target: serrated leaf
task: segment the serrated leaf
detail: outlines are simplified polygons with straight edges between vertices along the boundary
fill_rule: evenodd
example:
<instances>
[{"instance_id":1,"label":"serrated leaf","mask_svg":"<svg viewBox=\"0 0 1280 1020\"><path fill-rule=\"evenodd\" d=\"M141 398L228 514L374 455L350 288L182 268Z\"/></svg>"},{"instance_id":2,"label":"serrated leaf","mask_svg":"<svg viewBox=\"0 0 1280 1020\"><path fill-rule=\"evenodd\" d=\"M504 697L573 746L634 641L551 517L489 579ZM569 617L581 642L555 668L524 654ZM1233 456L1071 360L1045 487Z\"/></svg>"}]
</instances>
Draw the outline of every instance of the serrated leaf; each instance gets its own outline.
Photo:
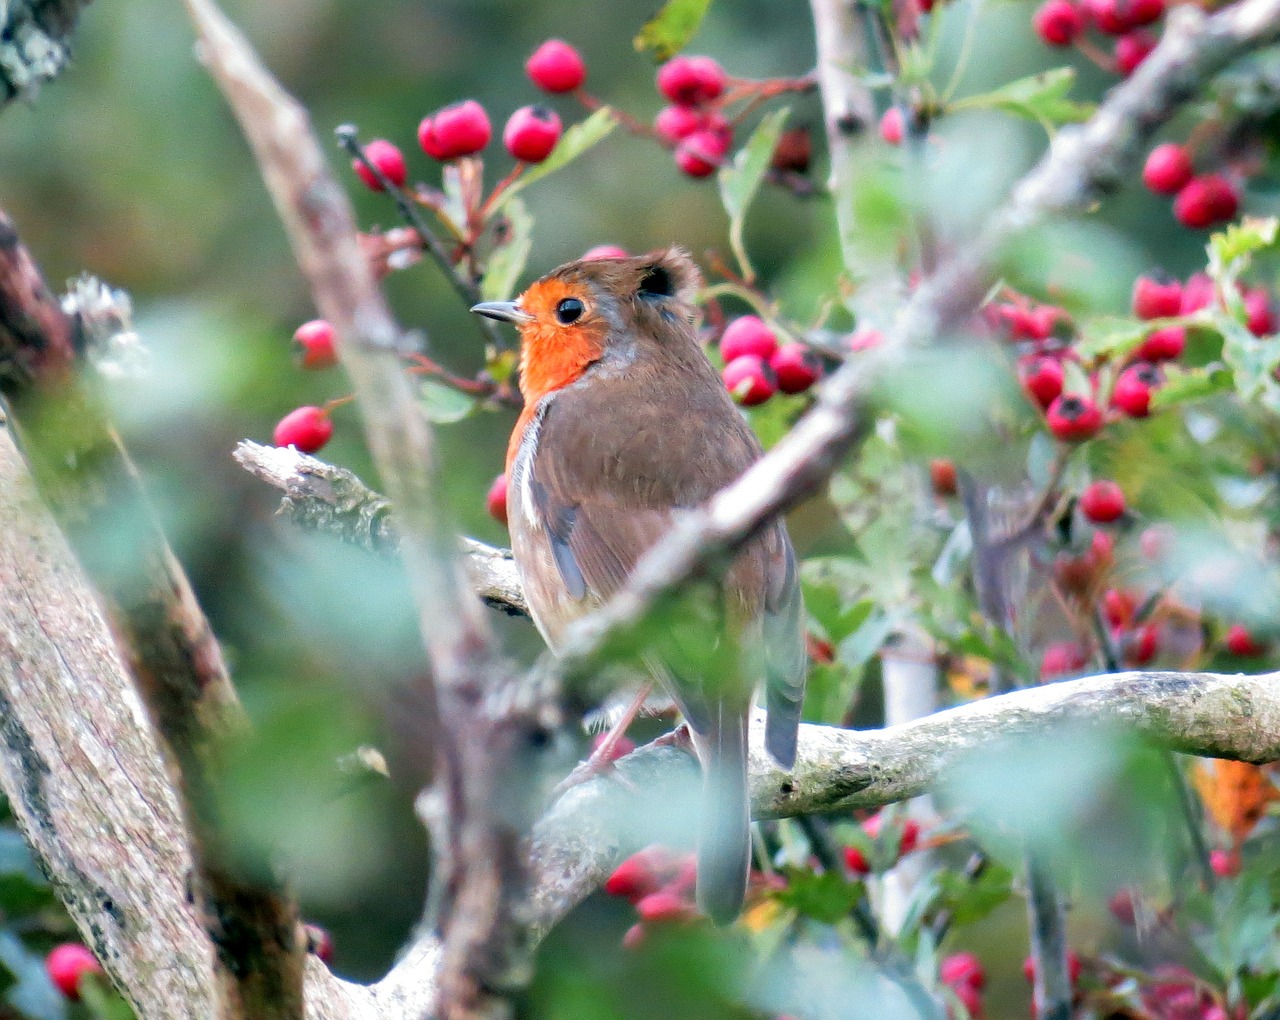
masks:
<instances>
[{"instance_id":1,"label":"serrated leaf","mask_svg":"<svg viewBox=\"0 0 1280 1020\"><path fill-rule=\"evenodd\" d=\"M754 199L769 167L771 157L777 146L789 109L783 108L764 117L748 140L736 154L731 165L720 168L718 177L721 200L730 220L729 238L744 276L749 280L754 277L745 249L743 233L746 212Z\"/></svg>"},{"instance_id":2,"label":"serrated leaf","mask_svg":"<svg viewBox=\"0 0 1280 1020\"><path fill-rule=\"evenodd\" d=\"M452 424L465 418L476 408L477 402L474 397L453 388L438 380L430 378L423 378L420 385L419 398L425 414L430 421L437 424Z\"/></svg>"},{"instance_id":3,"label":"serrated leaf","mask_svg":"<svg viewBox=\"0 0 1280 1020\"><path fill-rule=\"evenodd\" d=\"M1009 869L990 860L977 877L972 880L954 871L942 870L937 873L938 892L934 907L947 909L951 914L953 923L960 925L969 924L982 919L1009 899L1013 893L1013 876Z\"/></svg>"},{"instance_id":4,"label":"serrated leaf","mask_svg":"<svg viewBox=\"0 0 1280 1020\"><path fill-rule=\"evenodd\" d=\"M847 917L864 893L862 883L850 882L835 872L815 873L806 869L796 869L787 873L788 886L777 893L778 901L805 916L826 924L835 924Z\"/></svg>"},{"instance_id":5,"label":"serrated leaf","mask_svg":"<svg viewBox=\"0 0 1280 1020\"><path fill-rule=\"evenodd\" d=\"M1225 231L1214 234L1210 241L1210 254L1225 266L1274 245L1280 232L1280 219L1275 217L1263 218L1246 217L1241 222L1229 225Z\"/></svg>"},{"instance_id":6,"label":"serrated leaf","mask_svg":"<svg viewBox=\"0 0 1280 1020\"><path fill-rule=\"evenodd\" d=\"M569 127L546 160L527 171L507 188L503 195L500 206L505 206L521 190L568 164L607 136L617 125L618 121L609 108L605 107L596 111L584 120Z\"/></svg>"},{"instance_id":7,"label":"serrated leaf","mask_svg":"<svg viewBox=\"0 0 1280 1020\"><path fill-rule=\"evenodd\" d=\"M668 60L685 47L697 32L711 4L711 0L668 0L653 18L644 25L633 41L637 52L651 51L659 62Z\"/></svg>"},{"instance_id":8,"label":"serrated leaf","mask_svg":"<svg viewBox=\"0 0 1280 1020\"><path fill-rule=\"evenodd\" d=\"M1152 323L1118 317L1099 317L1088 322L1084 328L1084 337L1078 348L1081 357L1087 360L1124 356L1139 346L1152 329Z\"/></svg>"},{"instance_id":9,"label":"serrated leaf","mask_svg":"<svg viewBox=\"0 0 1280 1020\"><path fill-rule=\"evenodd\" d=\"M1164 408L1200 399L1232 389L1233 383L1232 373L1219 362L1204 367L1184 368L1172 364L1165 368L1164 381L1152 394L1150 405L1153 410Z\"/></svg>"},{"instance_id":10,"label":"serrated leaf","mask_svg":"<svg viewBox=\"0 0 1280 1020\"><path fill-rule=\"evenodd\" d=\"M1277 384L1273 374L1280 363L1280 338L1265 340L1257 338L1243 325L1233 318L1217 317L1215 324L1223 336L1223 358L1232 371L1237 391L1243 400L1250 401L1263 396L1267 391L1276 389Z\"/></svg>"},{"instance_id":11,"label":"serrated leaf","mask_svg":"<svg viewBox=\"0 0 1280 1020\"><path fill-rule=\"evenodd\" d=\"M998 89L981 95L967 97L954 106L958 107L998 109L1049 126L1085 121L1094 111L1094 105L1067 99L1075 81L1076 74L1073 68L1059 68L1016 80Z\"/></svg>"},{"instance_id":12,"label":"serrated leaf","mask_svg":"<svg viewBox=\"0 0 1280 1020\"><path fill-rule=\"evenodd\" d=\"M521 199L515 198L507 201L504 206L504 214L509 224L509 233L504 243L493 251L489 258L485 274L480 285L482 299L486 301L499 301L508 300L514 292L516 283L525 268L531 247L533 220Z\"/></svg>"}]
</instances>

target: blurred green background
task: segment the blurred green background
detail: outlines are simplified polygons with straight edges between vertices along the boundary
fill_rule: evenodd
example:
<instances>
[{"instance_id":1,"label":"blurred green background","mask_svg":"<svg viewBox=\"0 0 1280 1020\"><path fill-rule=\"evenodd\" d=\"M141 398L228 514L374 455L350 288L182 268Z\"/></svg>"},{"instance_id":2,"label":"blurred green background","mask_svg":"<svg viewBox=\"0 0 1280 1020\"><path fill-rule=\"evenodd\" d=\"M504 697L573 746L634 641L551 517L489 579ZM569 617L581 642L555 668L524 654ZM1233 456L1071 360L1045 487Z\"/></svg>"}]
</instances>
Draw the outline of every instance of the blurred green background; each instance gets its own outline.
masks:
<instances>
[{"instance_id":1,"label":"blurred green background","mask_svg":"<svg viewBox=\"0 0 1280 1020\"><path fill-rule=\"evenodd\" d=\"M346 392L340 373L303 374L290 363L288 337L314 310L243 140L214 86L194 58L191 31L179 3L98 0L82 16L73 67L31 106L6 109L0 127L0 199L55 286L85 269L128 291L153 362L149 377L116 385L113 394L128 440L219 636L263 737L234 762L243 829L266 844L281 845L309 916L334 932L339 972L364 979L379 976L419 915L425 876L425 846L407 788L337 772L333 761L362 743L386 743L384 689L421 669L410 601L394 567L274 523L275 495L235 467L229 452L243 436L268 442L274 421L300 403L320 403ZM635 52L631 39L656 5L514 0L368 3L281 0L225 4L284 84L307 106L326 145L338 123L355 122L365 138L391 138L409 155L411 176L435 182L438 169L414 144L417 121L445 103L470 96L485 104L498 131L511 110L542 98L523 75L523 60L541 40L559 35L581 48L593 93L646 121L660 108L650 58ZM537 224L527 280L605 241L638 251L678 242L702 258L710 248L726 252L725 221L713 183L683 179L656 144L617 133L570 167L524 192ZM820 297L834 293L838 267L828 202L766 189L748 221L748 242L758 271L798 321L811 319ZM940 126L944 171L913 196L971 225L979 222L1044 145L1043 131L1027 123L962 116ZM1075 237L1103 266L1080 300L1121 312L1134 274L1156 263L1183 274L1202 260L1203 237L1174 228L1167 206L1132 186L1108 201L1107 229ZM815 61L808 5L767 0L720 0L691 48L717 56L731 73L748 77L803 74ZM483 413L441 431L451 502L465 532L502 543L506 535L484 514L483 493L501 466L513 412ZM432 356L468 375L483 363L480 335L465 309L428 262L389 278L387 289L406 328L426 330ZM981 90L1062 61L1033 40L1028 5L1000 3L979 13L961 92ZM324 455L374 482L353 410L337 412L338 434ZM396 224L390 203L360 187L334 145L333 156L365 226ZM944 54L956 54L972 5L962 2L944 10ZM529 626L498 620L512 647L529 657L538 646ZM821 126L816 97L791 98L792 122ZM1077 95L1096 98L1106 81L1086 65ZM488 180L505 174L508 160L495 143ZM567 122L580 116L571 100L556 99ZM825 176L820 139L813 175ZM1016 911L995 929L1005 939Z\"/></svg>"}]
</instances>

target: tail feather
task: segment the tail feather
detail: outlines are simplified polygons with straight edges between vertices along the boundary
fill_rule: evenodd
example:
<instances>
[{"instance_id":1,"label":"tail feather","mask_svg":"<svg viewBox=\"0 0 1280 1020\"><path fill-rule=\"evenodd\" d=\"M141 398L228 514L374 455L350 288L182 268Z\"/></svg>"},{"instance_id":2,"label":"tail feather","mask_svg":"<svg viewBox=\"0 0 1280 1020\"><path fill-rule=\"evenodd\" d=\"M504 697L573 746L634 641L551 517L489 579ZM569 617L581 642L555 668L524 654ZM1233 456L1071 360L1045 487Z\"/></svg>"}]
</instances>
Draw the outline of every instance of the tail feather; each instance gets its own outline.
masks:
<instances>
[{"instance_id":1,"label":"tail feather","mask_svg":"<svg viewBox=\"0 0 1280 1020\"><path fill-rule=\"evenodd\" d=\"M699 908L717 924L728 924L738 917L744 902L751 855L750 822L747 782L747 741L748 713L722 706L706 732L695 736L703 768L703 790L697 852L697 900Z\"/></svg>"}]
</instances>

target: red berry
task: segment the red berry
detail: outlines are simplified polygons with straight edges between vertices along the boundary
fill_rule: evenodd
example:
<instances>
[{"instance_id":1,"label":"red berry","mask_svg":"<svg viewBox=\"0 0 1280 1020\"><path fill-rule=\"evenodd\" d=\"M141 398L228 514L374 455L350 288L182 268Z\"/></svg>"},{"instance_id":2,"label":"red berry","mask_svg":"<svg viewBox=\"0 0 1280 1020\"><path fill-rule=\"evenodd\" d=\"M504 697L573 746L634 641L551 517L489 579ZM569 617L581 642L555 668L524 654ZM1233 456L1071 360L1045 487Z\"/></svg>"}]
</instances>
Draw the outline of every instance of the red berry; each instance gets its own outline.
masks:
<instances>
[{"instance_id":1,"label":"red berry","mask_svg":"<svg viewBox=\"0 0 1280 1020\"><path fill-rule=\"evenodd\" d=\"M1103 613L1108 623L1113 627L1126 627L1131 624L1137 608L1137 598L1133 593L1120 589L1112 588L1104 592L1102 602Z\"/></svg>"},{"instance_id":2,"label":"red berry","mask_svg":"<svg viewBox=\"0 0 1280 1020\"><path fill-rule=\"evenodd\" d=\"M634 905L642 921L646 923L681 922L690 920L696 916L696 909L684 897L674 892L662 890L644 897Z\"/></svg>"},{"instance_id":3,"label":"red berry","mask_svg":"<svg viewBox=\"0 0 1280 1020\"><path fill-rule=\"evenodd\" d=\"M778 389L783 393L794 394L806 391L821 377L822 371L821 361L815 352L806 344L799 342L792 342L781 346L770 356L769 363L776 377Z\"/></svg>"},{"instance_id":4,"label":"red berry","mask_svg":"<svg viewBox=\"0 0 1280 1020\"><path fill-rule=\"evenodd\" d=\"M1176 219L1185 226L1195 229L1205 229L1232 220L1238 211L1239 197L1236 187L1225 178L1216 174L1207 174L1193 179L1178 192L1174 202L1174 214Z\"/></svg>"},{"instance_id":5,"label":"red berry","mask_svg":"<svg viewBox=\"0 0 1280 1020\"><path fill-rule=\"evenodd\" d=\"M1239 624L1229 626L1225 639L1226 648L1231 654L1242 657L1256 657L1264 654L1266 649L1265 645L1254 638L1247 628Z\"/></svg>"},{"instance_id":6,"label":"red berry","mask_svg":"<svg viewBox=\"0 0 1280 1020\"><path fill-rule=\"evenodd\" d=\"M1125 9L1125 0L1085 0L1085 10L1093 24L1103 33L1111 35L1120 35L1129 30L1132 26Z\"/></svg>"},{"instance_id":7,"label":"red berry","mask_svg":"<svg viewBox=\"0 0 1280 1020\"><path fill-rule=\"evenodd\" d=\"M1156 193L1169 195L1178 193L1192 178L1194 171L1191 159L1184 146L1173 143L1165 143L1155 147L1148 156L1142 174L1143 181L1147 188Z\"/></svg>"},{"instance_id":8,"label":"red berry","mask_svg":"<svg viewBox=\"0 0 1280 1020\"><path fill-rule=\"evenodd\" d=\"M1167 278L1163 279L1152 276L1139 276L1135 282L1132 299L1132 307L1135 315L1144 320L1176 316L1180 314L1183 291L1182 285L1176 280Z\"/></svg>"},{"instance_id":9,"label":"red berry","mask_svg":"<svg viewBox=\"0 0 1280 1020\"><path fill-rule=\"evenodd\" d=\"M493 519L506 526L508 522L507 497L508 481L505 472L495 478L486 495L486 507L489 514Z\"/></svg>"},{"instance_id":10,"label":"red berry","mask_svg":"<svg viewBox=\"0 0 1280 1020\"><path fill-rule=\"evenodd\" d=\"M84 975L91 973L102 974L102 967L89 949L79 943L65 943L54 947L45 958L45 967L51 981L64 997L72 1001L78 1001L80 997L79 984Z\"/></svg>"},{"instance_id":11,"label":"red berry","mask_svg":"<svg viewBox=\"0 0 1280 1020\"><path fill-rule=\"evenodd\" d=\"M634 904L661 888L662 880L655 872L652 861L641 854L636 854L621 863L607 879L603 887L606 894L623 898Z\"/></svg>"},{"instance_id":12,"label":"red berry","mask_svg":"<svg viewBox=\"0 0 1280 1020\"><path fill-rule=\"evenodd\" d=\"M1080 497L1080 507L1085 517L1093 523L1109 523L1118 519L1124 514L1126 507L1123 491L1115 482L1108 480L1098 480L1087 486Z\"/></svg>"},{"instance_id":13,"label":"red berry","mask_svg":"<svg viewBox=\"0 0 1280 1020\"><path fill-rule=\"evenodd\" d=\"M962 984L952 987L953 994L960 1000L969 1016L975 1020L983 1016L983 1006L981 994L978 989Z\"/></svg>"},{"instance_id":14,"label":"red berry","mask_svg":"<svg viewBox=\"0 0 1280 1020\"><path fill-rule=\"evenodd\" d=\"M965 985L980 991L985 987L986 977L984 968L977 956L968 952L962 952L945 957L940 964L939 976L942 983L954 987Z\"/></svg>"},{"instance_id":15,"label":"red berry","mask_svg":"<svg viewBox=\"0 0 1280 1020\"><path fill-rule=\"evenodd\" d=\"M1124 657L1127 665L1139 667L1149 664L1154 658L1158 650L1159 638L1159 629L1155 624L1147 623L1137 628L1129 635L1124 643Z\"/></svg>"},{"instance_id":16,"label":"red berry","mask_svg":"<svg viewBox=\"0 0 1280 1020\"><path fill-rule=\"evenodd\" d=\"M1164 14L1166 5L1165 0L1128 0L1126 12L1127 19L1130 25L1137 27L1148 25L1156 21Z\"/></svg>"},{"instance_id":17,"label":"red berry","mask_svg":"<svg viewBox=\"0 0 1280 1020\"><path fill-rule=\"evenodd\" d=\"M1121 74L1126 77L1132 74L1155 48L1157 42L1149 32L1139 30L1129 32L1117 39L1114 54L1117 66Z\"/></svg>"},{"instance_id":18,"label":"red berry","mask_svg":"<svg viewBox=\"0 0 1280 1020\"><path fill-rule=\"evenodd\" d=\"M407 177L407 170L404 156L398 147L386 140L378 139L371 141L364 146L364 155L393 185L400 187L405 184ZM359 159L354 159L352 164L355 172L370 190L383 191L384 187L371 170Z\"/></svg>"},{"instance_id":19,"label":"red berry","mask_svg":"<svg viewBox=\"0 0 1280 1020\"><path fill-rule=\"evenodd\" d=\"M1078 673L1088 665L1088 654L1082 646L1074 642L1059 642L1048 645L1043 653L1040 671L1040 680L1048 680L1071 674Z\"/></svg>"},{"instance_id":20,"label":"red berry","mask_svg":"<svg viewBox=\"0 0 1280 1020\"><path fill-rule=\"evenodd\" d=\"M1061 395L1065 381L1065 373L1060 360L1046 356L1035 356L1019 362L1019 378L1024 389L1035 403L1042 409L1046 409Z\"/></svg>"},{"instance_id":21,"label":"red berry","mask_svg":"<svg viewBox=\"0 0 1280 1020\"><path fill-rule=\"evenodd\" d=\"M541 163L553 150L561 137L562 127L559 115L542 105L521 107L511 115L504 129L503 142L509 153L517 160L528 163Z\"/></svg>"},{"instance_id":22,"label":"red berry","mask_svg":"<svg viewBox=\"0 0 1280 1020\"><path fill-rule=\"evenodd\" d=\"M1197 273L1190 276L1184 285L1182 303L1180 311L1183 315L1192 314L1213 304L1216 296L1215 285L1207 273Z\"/></svg>"},{"instance_id":23,"label":"red berry","mask_svg":"<svg viewBox=\"0 0 1280 1020\"><path fill-rule=\"evenodd\" d=\"M302 369L315 370L331 367L337 362L335 343L335 330L327 320L317 319L306 322L298 327L293 336L294 345Z\"/></svg>"},{"instance_id":24,"label":"red berry","mask_svg":"<svg viewBox=\"0 0 1280 1020\"><path fill-rule=\"evenodd\" d=\"M701 129L684 138L675 150L675 161L678 168L689 177L699 178L709 176L719 167L728 151L731 141L721 132L709 129Z\"/></svg>"},{"instance_id":25,"label":"red berry","mask_svg":"<svg viewBox=\"0 0 1280 1020\"><path fill-rule=\"evenodd\" d=\"M669 105L660 110L654 120L654 129L663 140L673 145L706 126L707 122L705 115L688 106Z\"/></svg>"},{"instance_id":26,"label":"red berry","mask_svg":"<svg viewBox=\"0 0 1280 1020\"><path fill-rule=\"evenodd\" d=\"M676 57L662 65L657 74L657 86L662 95L672 102L684 106L693 106L716 99L723 91L726 80L725 72L714 59L706 56L682 56Z\"/></svg>"},{"instance_id":27,"label":"red berry","mask_svg":"<svg viewBox=\"0 0 1280 1020\"><path fill-rule=\"evenodd\" d=\"M871 868L861 848L850 846L843 848L844 863L847 869L856 876L865 876L870 874Z\"/></svg>"},{"instance_id":28,"label":"red berry","mask_svg":"<svg viewBox=\"0 0 1280 1020\"><path fill-rule=\"evenodd\" d=\"M331 437L335 428L327 413L321 408L313 406L304 406L296 409L280 420L274 431L274 442L277 447L294 447L301 452L311 454L321 450Z\"/></svg>"},{"instance_id":29,"label":"red berry","mask_svg":"<svg viewBox=\"0 0 1280 1020\"><path fill-rule=\"evenodd\" d=\"M895 106L887 109L880 119L879 124L879 132L883 140L892 145L900 145L904 136L904 120L900 109Z\"/></svg>"},{"instance_id":30,"label":"red berry","mask_svg":"<svg viewBox=\"0 0 1280 1020\"><path fill-rule=\"evenodd\" d=\"M728 363L722 372L722 379L726 387L738 402L744 406L755 406L768 400L776 391L776 381L767 362L754 354L746 354L736 358Z\"/></svg>"},{"instance_id":31,"label":"red berry","mask_svg":"<svg viewBox=\"0 0 1280 1020\"><path fill-rule=\"evenodd\" d=\"M1131 889L1121 888L1108 900L1108 907L1113 916L1123 925L1131 928L1136 922L1138 898Z\"/></svg>"},{"instance_id":32,"label":"red berry","mask_svg":"<svg viewBox=\"0 0 1280 1020\"><path fill-rule=\"evenodd\" d=\"M1214 849L1209 852L1209 861L1211 869L1215 875L1221 878L1229 878L1237 876L1241 872L1242 863L1241 856L1238 850L1232 850Z\"/></svg>"},{"instance_id":33,"label":"red berry","mask_svg":"<svg viewBox=\"0 0 1280 1020\"><path fill-rule=\"evenodd\" d=\"M1066 441L1083 441L1095 435L1104 425L1103 415L1092 398L1076 394L1063 394L1053 401L1047 410L1046 418L1049 429L1058 439Z\"/></svg>"},{"instance_id":34,"label":"red berry","mask_svg":"<svg viewBox=\"0 0 1280 1020\"><path fill-rule=\"evenodd\" d=\"M1276 319L1273 311L1270 294L1264 287L1244 289L1242 295L1246 316L1246 325L1250 332L1259 337L1268 336L1276 331Z\"/></svg>"},{"instance_id":35,"label":"red berry","mask_svg":"<svg viewBox=\"0 0 1280 1020\"><path fill-rule=\"evenodd\" d=\"M1078 7L1069 0L1047 0L1036 12L1033 19L1033 25L1041 40L1050 46L1067 46L1073 43L1084 28L1084 16Z\"/></svg>"},{"instance_id":36,"label":"red berry","mask_svg":"<svg viewBox=\"0 0 1280 1020\"><path fill-rule=\"evenodd\" d=\"M1170 326L1153 331L1134 352L1134 357L1143 361L1154 362L1173 360L1181 356L1185 348L1187 332L1185 328L1180 326Z\"/></svg>"},{"instance_id":37,"label":"red berry","mask_svg":"<svg viewBox=\"0 0 1280 1020\"><path fill-rule=\"evenodd\" d=\"M483 107L473 99L445 106L431 118L431 134L438 149L445 154L442 158L452 159L470 155L480 151L489 143L492 133L489 118ZM424 151L428 147L423 143Z\"/></svg>"},{"instance_id":38,"label":"red berry","mask_svg":"<svg viewBox=\"0 0 1280 1020\"><path fill-rule=\"evenodd\" d=\"M607 259L624 258L629 257L628 251L618 246L607 244L592 247L581 257L580 261L591 261Z\"/></svg>"},{"instance_id":39,"label":"red berry","mask_svg":"<svg viewBox=\"0 0 1280 1020\"><path fill-rule=\"evenodd\" d=\"M745 355L755 355L764 359L770 359L778 348L776 333L759 317L754 315L744 315L734 320L726 327L720 341L720 352L726 363Z\"/></svg>"},{"instance_id":40,"label":"red berry","mask_svg":"<svg viewBox=\"0 0 1280 1020\"><path fill-rule=\"evenodd\" d=\"M326 929L316 924L308 923L304 926L307 939L307 951L314 955L327 966L332 965L334 953L334 945L332 937Z\"/></svg>"},{"instance_id":41,"label":"red berry","mask_svg":"<svg viewBox=\"0 0 1280 1020\"><path fill-rule=\"evenodd\" d=\"M618 739L613 746L606 760L611 763L618 760L634 751L636 747L635 742L624 736ZM608 736L608 733L599 733L592 739L591 748L593 753L599 750L603 745Z\"/></svg>"},{"instance_id":42,"label":"red berry","mask_svg":"<svg viewBox=\"0 0 1280 1020\"><path fill-rule=\"evenodd\" d=\"M1149 413L1151 395L1160 382L1160 372L1154 365L1147 363L1137 363L1122 371L1112 391L1112 404L1130 417L1146 417Z\"/></svg>"},{"instance_id":43,"label":"red berry","mask_svg":"<svg viewBox=\"0 0 1280 1020\"><path fill-rule=\"evenodd\" d=\"M929 465L930 478L934 493L939 496L951 496L957 492L957 473L955 464L951 459L939 458L931 461Z\"/></svg>"},{"instance_id":44,"label":"red berry","mask_svg":"<svg viewBox=\"0 0 1280 1020\"><path fill-rule=\"evenodd\" d=\"M915 851L919 847L920 825L916 820L908 818L903 821L899 843L899 856L905 856Z\"/></svg>"},{"instance_id":45,"label":"red berry","mask_svg":"<svg viewBox=\"0 0 1280 1020\"><path fill-rule=\"evenodd\" d=\"M561 39L551 39L541 44L527 60L525 66L528 76L535 85L547 92L558 93L573 91L584 83L586 76L586 67L582 57L574 47Z\"/></svg>"},{"instance_id":46,"label":"red berry","mask_svg":"<svg viewBox=\"0 0 1280 1020\"><path fill-rule=\"evenodd\" d=\"M451 158L450 154L436 135L434 117L428 116L420 122L417 134L420 147L426 155L438 161L445 161Z\"/></svg>"}]
</instances>

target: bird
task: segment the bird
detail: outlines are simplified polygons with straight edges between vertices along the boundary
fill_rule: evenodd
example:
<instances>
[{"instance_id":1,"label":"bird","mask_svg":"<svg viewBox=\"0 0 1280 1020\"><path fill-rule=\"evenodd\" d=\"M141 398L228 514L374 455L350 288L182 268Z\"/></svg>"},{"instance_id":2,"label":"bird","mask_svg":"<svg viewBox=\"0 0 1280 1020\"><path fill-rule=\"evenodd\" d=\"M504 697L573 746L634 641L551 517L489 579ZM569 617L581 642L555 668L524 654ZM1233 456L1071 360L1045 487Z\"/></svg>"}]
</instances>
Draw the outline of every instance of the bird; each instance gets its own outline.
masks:
<instances>
[{"instance_id":1,"label":"bird","mask_svg":"<svg viewBox=\"0 0 1280 1020\"><path fill-rule=\"evenodd\" d=\"M553 653L563 648L573 622L600 606L622 586L641 557L686 513L705 503L762 456L761 446L704 352L695 329L700 272L685 250L673 246L643 255L567 262L536 281L513 301L482 301L472 312L516 325L520 335L519 386L525 402L507 446L508 520L513 554L534 623ZM718 924L730 923L742 911L751 859L747 729L760 680L766 691L765 749L786 770L794 766L806 671L802 598L795 555L784 522L778 518L742 547L711 591L710 601L739 666L718 676L700 676L680 663L645 658L649 669L681 711L703 773L696 846L696 899L700 910Z\"/></svg>"}]
</instances>

